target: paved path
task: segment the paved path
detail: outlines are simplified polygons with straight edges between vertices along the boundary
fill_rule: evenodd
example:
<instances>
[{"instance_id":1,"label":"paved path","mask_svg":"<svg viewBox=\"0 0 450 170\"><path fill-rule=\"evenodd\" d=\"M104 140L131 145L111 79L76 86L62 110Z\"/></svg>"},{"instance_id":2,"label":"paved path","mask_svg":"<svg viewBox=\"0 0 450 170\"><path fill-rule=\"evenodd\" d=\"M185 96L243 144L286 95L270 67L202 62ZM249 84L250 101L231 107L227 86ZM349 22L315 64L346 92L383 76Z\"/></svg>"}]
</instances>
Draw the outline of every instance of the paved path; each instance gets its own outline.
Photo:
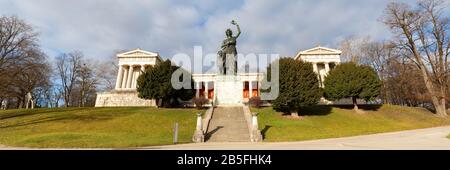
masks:
<instances>
[{"instance_id":1,"label":"paved path","mask_svg":"<svg viewBox=\"0 0 450 170\"><path fill-rule=\"evenodd\" d=\"M218 107L214 109L214 111L209 126L208 131L206 134L206 138L207 142L249 142L250 140L248 128L247 123L245 119L244 114L242 107Z\"/></svg>"},{"instance_id":2,"label":"paved path","mask_svg":"<svg viewBox=\"0 0 450 170\"><path fill-rule=\"evenodd\" d=\"M174 145L170 146L150 147L144 149L156 149L179 150L260 150L329 150L327 149L336 150L405 150L414 150L416 149L421 150L425 149L438 150L450 150L450 139L445 137L450 134L450 126L442 127L405 131L386 133L370 135L340 138L318 140L301 142L261 143L212 143L194 144Z\"/></svg>"}]
</instances>

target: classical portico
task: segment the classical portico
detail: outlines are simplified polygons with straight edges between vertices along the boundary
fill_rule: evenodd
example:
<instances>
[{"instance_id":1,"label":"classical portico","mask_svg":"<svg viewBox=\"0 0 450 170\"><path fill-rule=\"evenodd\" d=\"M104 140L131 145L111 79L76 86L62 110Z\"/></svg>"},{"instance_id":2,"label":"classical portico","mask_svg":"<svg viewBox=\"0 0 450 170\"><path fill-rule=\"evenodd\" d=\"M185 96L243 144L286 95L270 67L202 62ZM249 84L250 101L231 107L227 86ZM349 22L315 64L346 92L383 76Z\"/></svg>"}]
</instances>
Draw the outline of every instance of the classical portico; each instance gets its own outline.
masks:
<instances>
[{"instance_id":1,"label":"classical portico","mask_svg":"<svg viewBox=\"0 0 450 170\"><path fill-rule=\"evenodd\" d=\"M297 60L301 60L307 62L309 62L313 64L313 70L318 74L318 78L320 83L320 86L323 87L323 83L328 73L331 69L335 68L335 66L341 63L340 56L342 52L338 50L319 46L308 50L302 51L301 51L296 55L295 59Z\"/></svg>"},{"instance_id":2,"label":"classical portico","mask_svg":"<svg viewBox=\"0 0 450 170\"><path fill-rule=\"evenodd\" d=\"M150 52L139 49L136 49L131 51L117 54L118 62L119 67L115 86L115 90L108 92L98 93L95 107L104 107L127 106L155 106L154 100L148 100L140 99L136 90L138 77L144 72L147 67L155 65L162 61L158 53Z\"/></svg>"},{"instance_id":3,"label":"classical portico","mask_svg":"<svg viewBox=\"0 0 450 170\"><path fill-rule=\"evenodd\" d=\"M149 66L153 66L162 61L161 60L158 53L149 52L138 49L132 51L119 54L117 56L119 60L119 68L116 83L115 90L129 90L136 89L137 85L137 79L145 70Z\"/></svg>"}]
</instances>

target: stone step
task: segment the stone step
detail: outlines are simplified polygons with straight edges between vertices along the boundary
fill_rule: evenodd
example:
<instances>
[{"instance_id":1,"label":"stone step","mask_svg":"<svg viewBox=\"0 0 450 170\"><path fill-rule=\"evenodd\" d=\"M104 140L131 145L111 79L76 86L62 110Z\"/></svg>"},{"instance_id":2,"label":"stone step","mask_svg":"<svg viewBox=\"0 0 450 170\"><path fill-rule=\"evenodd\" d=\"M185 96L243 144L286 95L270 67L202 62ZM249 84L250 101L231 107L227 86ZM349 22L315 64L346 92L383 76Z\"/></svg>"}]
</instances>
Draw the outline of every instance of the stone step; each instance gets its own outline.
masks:
<instances>
[{"instance_id":1,"label":"stone step","mask_svg":"<svg viewBox=\"0 0 450 170\"><path fill-rule=\"evenodd\" d=\"M206 142L246 142L250 141L250 137L246 120L245 119L243 109L242 107L217 107L214 111L206 135Z\"/></svg>"}]
</instances>

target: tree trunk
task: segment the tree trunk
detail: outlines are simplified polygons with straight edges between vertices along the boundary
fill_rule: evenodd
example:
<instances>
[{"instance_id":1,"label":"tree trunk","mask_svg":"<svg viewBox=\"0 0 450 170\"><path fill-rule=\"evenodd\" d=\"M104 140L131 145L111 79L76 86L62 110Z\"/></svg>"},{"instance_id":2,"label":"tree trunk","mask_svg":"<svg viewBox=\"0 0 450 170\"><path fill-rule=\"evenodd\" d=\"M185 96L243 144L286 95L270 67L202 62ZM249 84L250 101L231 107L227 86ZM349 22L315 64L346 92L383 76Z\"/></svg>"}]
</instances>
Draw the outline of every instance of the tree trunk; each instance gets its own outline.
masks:
<instances>
[{"instance_id":1,"label":"tree trunk","mask_svg":"<svg viewBox=\"0 0 450 170\"><path fill-rule=\"evenodd\" d=\"M383 104L390 104L389 101L388 94L388 90L386 89L388 89L385 81L382 81L382 88L383 100Z\"/></svg>"},{"instance_id":2,"label":"tree trunk","mask_svg":"<svg viewBox=\"0 0 450 170\"><path fill-rule=\"evenodd\" d=\"M356 97L352 97L353 104L354 106L354 110L357 111L359 109L357 105L357 98Z\"/></svg>"},{"instance_id":3,"label":"tree trunk","mask_svg":"<svg viewBox=\"0 0 450 170\"><path fill-rule=\"evenodd\" d=\"M163 100L163 107L166 108L170 108L171 104L171 100L170 99L167 99Z\"/></svg>"},{"instance_id":4,"label":"tree trunk","mask_svg":"<svg viewBox=\"0 0 450 170\"><path fill-rule=\"evenodd\" d=\"M65 99L64 104L66 108L69 107L69 102L70 104L69 97L65 96Z\"/></svg>"},{"instance_id":5,"label":"tree trunk","mask_svg":"<svg viewBox=\"0 0 450 170\"><path fill-rule=\"evenodd\" d=\"M293 118L297 118L295 119L300 118L297 111L291 111L291 117Z\"/></svg>"},{"instance_id":6,"label":"tree trunk","mask_svg":"<svg viewBox=\"0 0 450 170\"><path fill-rule=\"evenodd\" d=\"M164 99L156 99L156 104L158 108L161 107L162 107L162 103L163 101L162 100Z\"/></svg>"},{"instance_id":7,"label":"tree trunk","mask_svg":"<svg viewBox=\"0 0 450 170\"><path fill-rule=\"evenodd\" d=\"M84 98L85 94L84 90L81 90L80 96L80 100L79 107L84 107Z\"/></svg>"},{"instance_id":8,"label":"tree trunk","mask_svg":"<svg viewBox=\"0 0 450 170\"><path fill-rule=\"evenodd\" d=\"M428 91L431 95L431 100L436 111L436 115L440 117L447 117L446 109L445 90L444 91L442 86L440 89L440 93L438 95L434 84L433 83L429 78L427 71L426 72L425 68L421 68L422 73L424 82Z\"/></svg>"},{"instance_id":9,"label":"tree trunk","mask_svg":"<svg viewBox=\"0 0 450 170\"><path fill-rule=\"evenodd\" d=\"M435 105L436 113L439 117L443 117L444 118L448 116L447 113L446 102L445 93L446 93L445 89L441 89L441 97L438 101L438 105Z\"/></svg>"}]
</instances>

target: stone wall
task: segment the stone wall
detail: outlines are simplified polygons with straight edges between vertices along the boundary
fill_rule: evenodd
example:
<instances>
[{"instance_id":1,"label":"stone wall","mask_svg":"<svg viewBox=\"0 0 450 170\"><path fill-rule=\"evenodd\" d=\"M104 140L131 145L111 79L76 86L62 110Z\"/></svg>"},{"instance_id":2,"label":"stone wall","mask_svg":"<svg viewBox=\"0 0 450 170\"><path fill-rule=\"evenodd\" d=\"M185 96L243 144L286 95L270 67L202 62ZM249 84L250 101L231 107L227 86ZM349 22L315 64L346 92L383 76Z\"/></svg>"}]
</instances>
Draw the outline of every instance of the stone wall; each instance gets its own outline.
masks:
<instances>
[{"instance_id":1,"label":"stone wall","mask_svg":"<svg viewBox=\"0 0 450 170\"><path fill-rule=\"evenodd\" d=\"M244 82L240 81L239 77L231 75L228 75L224 76L217 76L215 82L216 104L221 105L242 105L243 103L243 83Z\"/></svg>"},{"instance_id":2,"label":"stone wall","mask_svg":"<svg viewBox=\"0 0 450 170\"><path fill-rule=\"evenodd\" d=\"M155 100L145 100L138 97L138 93L135 91L110 91L112 92L108 92L98 93L97 96L95 107L141 107L156 106Z\"/></svg>"}]
</instances>

